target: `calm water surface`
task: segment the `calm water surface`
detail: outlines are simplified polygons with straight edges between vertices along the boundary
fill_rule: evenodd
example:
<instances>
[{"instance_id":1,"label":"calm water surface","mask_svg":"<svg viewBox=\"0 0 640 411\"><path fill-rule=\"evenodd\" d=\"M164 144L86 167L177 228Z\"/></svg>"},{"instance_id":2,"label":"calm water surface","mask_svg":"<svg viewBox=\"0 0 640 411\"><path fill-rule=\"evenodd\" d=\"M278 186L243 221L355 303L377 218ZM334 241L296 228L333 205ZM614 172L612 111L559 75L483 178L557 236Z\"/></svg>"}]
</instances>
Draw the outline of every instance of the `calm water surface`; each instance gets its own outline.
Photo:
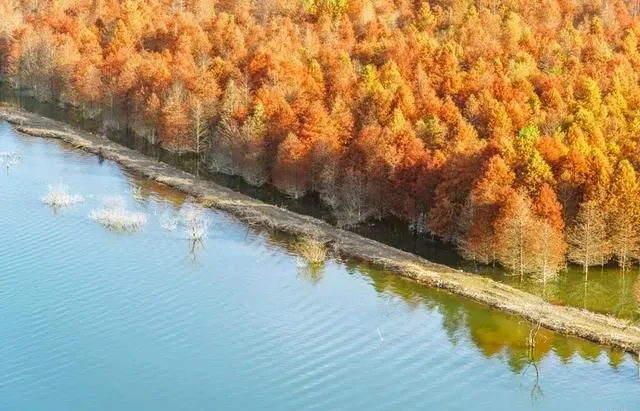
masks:
<instances>
[{"instance_id":1,"label":"calm water surface","mask_svg":"<svg viewBox=\"0 0 640 411\"><path fill-rule=\"evenodd\" d=\"M576 339L568 339L540 329L533 350L527 346L531 328L522 321L471 302L352 263L332 260L313 267L293 252L291 240L273 233L256 231L220 213L208 211L209 229L203 244L193 246L181 230L165 231L159 218L182 208L190 201L175 192L127 174L115 164L74 150L57 142L18 135L7 124L0 124L0 152L15 151L23 157L21 163L0 174L0 409L5 410L563 410L640 410L640 382L636 358ZM147 213L150 222L140 234L121 234L107 230L87 217L107 195L123 195L129 209ZM86 202L57 212L41 202L48 185L63 182Z\"/></svg>"}]
</instances>

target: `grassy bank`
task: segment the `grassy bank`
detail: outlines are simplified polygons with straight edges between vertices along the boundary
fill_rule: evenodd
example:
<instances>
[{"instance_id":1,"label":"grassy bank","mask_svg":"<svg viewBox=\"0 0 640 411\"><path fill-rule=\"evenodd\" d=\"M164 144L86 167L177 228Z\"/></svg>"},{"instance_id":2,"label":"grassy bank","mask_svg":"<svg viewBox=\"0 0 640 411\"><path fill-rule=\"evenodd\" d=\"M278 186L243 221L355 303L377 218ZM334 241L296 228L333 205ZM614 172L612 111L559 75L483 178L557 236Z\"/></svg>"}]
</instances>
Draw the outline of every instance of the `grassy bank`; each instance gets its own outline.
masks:
<instances>
[{"instance_id":1,"label":"grassy bank","mask_svg":"<svg viewBox=\"0 0 640 411\"><path fill-rule=\"evenodd\" d=\"M0 107L0 118L12 123L19 132L35 136L60 139L76 147L112 160L137 173L186 193L198 199L201 203L227 212L252 225L264 226L299 237L307 246L312 243L314 256L321 254L317 244L324 244L329 252L342 257L355 259L382 266L389 272L409 278L423 284L443 289L517 315L549 329L634 352L640 351L640 328L623 320L570 307L555 306L538 297L486 278L466 273L441 265L433 263L414 255L337 228L312 217L297 214L251 198L209 181L197 180L191 175L166 164L155 161L135 151L113 142L102 136L75 129L65 124L10 107Z\"/></svg>"}]
</instances>

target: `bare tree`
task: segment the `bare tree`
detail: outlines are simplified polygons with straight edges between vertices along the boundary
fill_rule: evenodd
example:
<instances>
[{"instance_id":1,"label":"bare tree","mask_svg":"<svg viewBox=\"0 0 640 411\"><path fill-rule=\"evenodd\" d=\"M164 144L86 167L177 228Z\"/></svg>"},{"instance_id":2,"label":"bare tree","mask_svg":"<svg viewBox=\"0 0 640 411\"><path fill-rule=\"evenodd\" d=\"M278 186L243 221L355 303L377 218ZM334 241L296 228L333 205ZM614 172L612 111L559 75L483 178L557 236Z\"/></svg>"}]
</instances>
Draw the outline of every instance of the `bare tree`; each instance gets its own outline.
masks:
<instances>
[{"instance_id":1,"label":"bare tree","mask_svg":"<svg viewBox=\"0 0 640 411\"><path fill-rule=\"evenodd\" d=\"M205 136L206 131L204 117L204 111L203 106L200 100L194 97L192 99L191 110L193 125L192 123L195 148L196 154L200 155L201 149L201 143Z\"/></svg>"},{"instance_id":2,"label":"bare tree","mask_svg":"<svg viewBox=\"0 0 640 411\"><path fill-rule=\"evenodd\" d=\"M508 200L500 218L496 224L496 231L499 244L497 254L498 260L501 264L520 276L521 281L525 273L535 272L537 268L535 257L535 237L533 228L535 224L535 219L531 211L531 203L527 196L523 193L518 193Z\"/></svg>"},{"instance_id":3,"label":"bare tree","mask_svg":"<svg viewBox=\"0 0 640 411\"><path fill-rule=\"evenodd\" d=\"M540 372L538 364L538 360L535 356L535 349L539 331L541 327L540 322L531 327L528 337L527 346L528 350L527 355L528 366L522 371L523 375L531 366L534 370L535 374L534 384L530 393L532 402L536 402L543 396L543 392L540 386Z\"/></svg>"},{"instance_id":4,"label":"bare tree","mask_svg":"<svg viewBox=\"0 0 640 411\"><path fill-rule=\"evenodd\" d=\"M634 166L628 160L622 160L618 164L612 180L608 205L610 220L609 229L609 236L611 240L611 250L624 274L627 270L632 258L637 258L640 251L640 232L638 231L639 215L637 204L639 191L640 191Z\"/></svg>"},{"instance_id":5,"label":"bare tree","mask_svg":"<svg viewBox=\"0 0 640 411\"><path fill-rule=\"evenodd\" d=\"M640 253L640 237L637 228L637 220L634 216L620 211L612 220L610 225L611 231L610 239L612 253L614 254L623 273L627 271L631 262L632 258L637 258Z\"/></svg>"},{"instance_id":6,"label":"bare tree","mask_svg":"<svg viewBox=\"0 0 640 411\"><path fill-rule=\"evenodd\" d=\"M366 199L367 191L367 177L363 173L356 171L350 170L345 173L340 187L335 214L338 221L338 225L343 226L347 226L354 225L366 219L371 213L371 209L367 205Z\"/></svg>"},{"instance_id":7,"label":"bare tree","mask_svg":"<svg viewBox=\"0 0 640 411\"><path fill-rule=\"evenodd\" d=\"M567 233L567 239L569 246L568 256L570 261L582 265L585 275L585 279L588 279L589 266L600 264L604 261L608 260L610 255L606 229L605 214L601 207L594 201L587 201L581 204L573 224L569 229Z\"/></svg>"},{"instance_id":8,"label":"bare tree","mask_svg":"<svg viewBox=\"0 0 640 411\"><path fill-rule=\"evenodd\" d=\"M564 267L565 261L566 244L560 231L554 229L549 222L545 220L541 220L537 225L537 230L536 253L538 266L537 271L541 274L543 283L543 293L546 289L547 281L558 272L558 270Z\"/></svg>"}]
</instances>

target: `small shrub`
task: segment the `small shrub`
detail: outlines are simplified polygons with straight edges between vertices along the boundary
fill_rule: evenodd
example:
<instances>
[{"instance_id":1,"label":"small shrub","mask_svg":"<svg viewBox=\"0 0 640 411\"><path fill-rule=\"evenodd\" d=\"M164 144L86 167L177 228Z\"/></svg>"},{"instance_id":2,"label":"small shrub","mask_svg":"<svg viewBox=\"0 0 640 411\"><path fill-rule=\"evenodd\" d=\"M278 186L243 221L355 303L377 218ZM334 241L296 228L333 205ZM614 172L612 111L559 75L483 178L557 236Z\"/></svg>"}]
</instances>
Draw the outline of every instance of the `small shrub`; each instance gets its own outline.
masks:
<instances>
[{"instance_id":1,"label":"small shrub","mask_svg":"<svg viewBox=\"0 0 640 411\"><path fill-rule=\"evenodd\" d=\"M123 209L113 208L115 209L105 209L95 210L90 213L90 218L102 225L110 229L118 231L139 231L147 224L147 217L144 213L128 211Z\"/></svg>"},{"instance_id":2,"label":"small shrub","mask_svg":"<svg viewBox=\"0 0 640 411\"><path fill-rule=\"evenodd\" d=\"M201 208L193 207L185 207L180 212L180 221L185 228L188 239L196 241L202 240L205 236L208 228L208 220L204 212Z\"/></svg>"},{"instance_id":3,"label":"small shrub","mask_svg":"<svg viewBox=\"0 0 640 411\"><path fill-rule=\"evenodd\" d=\"M0 155L0 165L8 170L19 163L21 159L21 156L14 152L1 152Z\"/></svg>"},{"instance_id":4,"label":"small shrub","mask_svg":"<svg viewBox=\"0 0 640 411\"><path fill-rule=\"evenodd\" d=\"M101 209L90 212L90 218L102 225L110 229L123 232L130 231L139 231L147 224L147 217L145 213L129 211L125 209L126 202L122 196L107 196L103 200L105 207Z\"/></svg>"},{"instance_id":5,"label":"small shrub","mask_svg":"<svg viewBox=\"0 0 640 411\"><path fill-rule=\"evenodd\" d=\"M50 185L47 193L42 199L43 202L48 205L55 208L61 208L70 206L84 201L84 198L81 196L76 194L72 195L68 193L65 185L61 184L55 185Z\"/></svg>"},{"instance_id":6,"label":"small shrub","mask_svg":"<svg viewBox=\"0 0 640 411\"><path fill-rule=\"evenodd\" d=\"M208 227L208 220L203 208L190 205L185 205L180 211L176 213L168 210L159 215L158 219L161 227L168 231L174 231L178 229L178 227L185 230L187 239L194 241L200 241L205 237Z\"/></svg>"}]
</instances>

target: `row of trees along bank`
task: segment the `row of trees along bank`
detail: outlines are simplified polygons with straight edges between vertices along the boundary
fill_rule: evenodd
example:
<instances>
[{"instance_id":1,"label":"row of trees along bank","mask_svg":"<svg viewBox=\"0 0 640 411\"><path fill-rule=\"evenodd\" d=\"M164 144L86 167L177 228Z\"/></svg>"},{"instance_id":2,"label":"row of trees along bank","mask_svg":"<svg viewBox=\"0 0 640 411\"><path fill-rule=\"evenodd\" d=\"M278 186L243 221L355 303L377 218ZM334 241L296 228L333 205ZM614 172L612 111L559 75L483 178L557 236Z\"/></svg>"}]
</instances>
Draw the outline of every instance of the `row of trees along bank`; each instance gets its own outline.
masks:
<instances>
[{"instance_id":1,"label":"row of trees along bank","mask_svg":"<svg viewBox=\"0 0 640 411\"><path fill-rule=\"evenodd\" d=\"M636 168L640 165L640 70L638 2L619 0L435 0L429 1L383 0L7 0L0 2L0 69L3 79L32 90L37 98L79 106L88 116L116 109L124 111L135 132L172 150L197 152L215 170L240 175L254 185L269 183L296 198L315 191L333 210L342 225L392 214L405 219L458 246L465 257L485 263L497 262L519 274L542 273L544 278L562 269L569 260L587 267L613 260L625 270L640 257Z\"/></svg>"}]
</instances>

